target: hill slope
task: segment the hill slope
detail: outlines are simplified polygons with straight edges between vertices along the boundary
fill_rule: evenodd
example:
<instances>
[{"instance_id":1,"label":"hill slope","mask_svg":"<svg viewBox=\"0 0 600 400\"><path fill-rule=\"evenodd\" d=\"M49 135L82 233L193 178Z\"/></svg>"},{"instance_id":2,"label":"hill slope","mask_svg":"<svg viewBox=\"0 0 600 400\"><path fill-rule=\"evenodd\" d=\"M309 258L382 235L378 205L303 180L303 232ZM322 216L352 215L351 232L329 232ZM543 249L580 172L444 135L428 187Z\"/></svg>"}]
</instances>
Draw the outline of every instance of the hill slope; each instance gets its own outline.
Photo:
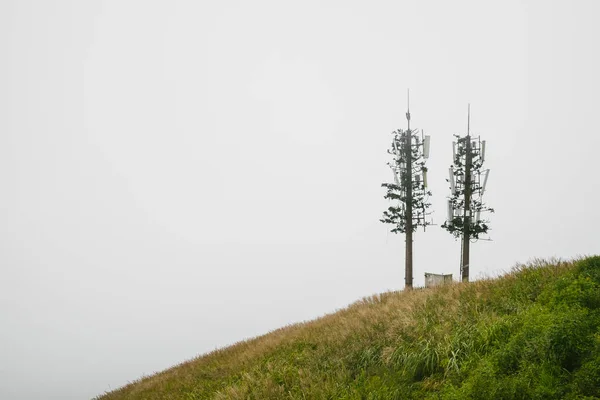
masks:
<instances>
[{"instance_id":1,"label":"hill slope","mask_svg":"<svg viewBox=\"0 0 600 400\"><path fill-rule=\"evenodd\" d=\"M263 336L208 354L101 396L100 399L300 399L464 399L505 399L600 398L600 256L570 262L547 263L540 261L516 268L502 278L465 284L453 284L433 289L418 289L411 292L388 293L364 299L338 312L313 321L286 327Z\"/></svg>"}]
</instances>

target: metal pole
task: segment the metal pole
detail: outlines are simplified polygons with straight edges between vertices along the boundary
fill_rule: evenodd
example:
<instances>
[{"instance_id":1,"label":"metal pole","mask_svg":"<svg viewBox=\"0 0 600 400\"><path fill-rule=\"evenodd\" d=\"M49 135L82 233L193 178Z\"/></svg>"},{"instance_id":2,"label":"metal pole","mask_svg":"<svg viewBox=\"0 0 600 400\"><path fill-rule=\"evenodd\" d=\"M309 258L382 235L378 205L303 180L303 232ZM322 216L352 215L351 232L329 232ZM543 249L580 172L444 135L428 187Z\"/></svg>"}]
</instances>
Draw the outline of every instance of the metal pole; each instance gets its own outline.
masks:
<instances>
[{"instance_id":1,"label":"metal pole","mask_svg":"<svg viewBox=\"0 0 600 400\"><path fill-rule=\"evenodd\" d=\"M405 289L411 290L413 287L413 238L412 240L413 232L412 185L412 133L410 129L410 114L409 103L408 105L406 116L408 123L408 129L406 133L405 154L407 160L406 163L405 184L406 194L406 212L405 216L406 220L406 253L405 276Z\"/></svg>"},{"instance_id":2,"label":"metal pole","mask_svg":"<svg viewBox=\"0 0 600 400\"><path fill-rule=\"evenodd\" d=\"M463 282L468 282L469 280L470 234L470 226L471 212L470 208L471 194L472 187L471 186L471 169L472 155L470 133L470 104L468 107L468 127L466 139L465 171L464 188L464 206L463 227L462 240L463 238L462 249L462 258L461 273Z\"/></svg>"}]
</instances>

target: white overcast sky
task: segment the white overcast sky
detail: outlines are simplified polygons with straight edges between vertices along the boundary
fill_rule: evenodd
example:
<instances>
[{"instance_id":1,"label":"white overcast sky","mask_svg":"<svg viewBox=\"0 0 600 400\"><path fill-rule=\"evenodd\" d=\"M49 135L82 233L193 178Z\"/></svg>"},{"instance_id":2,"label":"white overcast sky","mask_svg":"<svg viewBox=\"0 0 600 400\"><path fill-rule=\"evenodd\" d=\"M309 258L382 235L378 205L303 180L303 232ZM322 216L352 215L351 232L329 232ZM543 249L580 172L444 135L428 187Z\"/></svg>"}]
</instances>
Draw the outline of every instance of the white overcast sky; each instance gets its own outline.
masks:
<instances>
[{"instance_id":1,"label":"white overcast sky","mask_svg":"<svg viewBox=\"0 0 600 400\"><path fill-rule=\"evenodd\" d=\"M471 130L488 141L487 165L491 170L485 201L498 212L491 215L492 242L479 242L472 247L471 276L491 276L535 257L571 257L599 252L600 188L598 183L600 135L599 1L585 1L218 1L46 1L6 0L0 1L0 399L86 399L210 350L295 322L315 318L373 293L404 287L404 241L378 221L387 205L380 184L391 179L386 151L393 129L405 128L406 89L411 88L412 125L432 136L429 180L436 223L444 222L452 134L465 133L467 104L471 103ZM415 285L423 285L423 272L459 273L459 243L437 226L415 235Z\"/></svg>"}]
</instances>

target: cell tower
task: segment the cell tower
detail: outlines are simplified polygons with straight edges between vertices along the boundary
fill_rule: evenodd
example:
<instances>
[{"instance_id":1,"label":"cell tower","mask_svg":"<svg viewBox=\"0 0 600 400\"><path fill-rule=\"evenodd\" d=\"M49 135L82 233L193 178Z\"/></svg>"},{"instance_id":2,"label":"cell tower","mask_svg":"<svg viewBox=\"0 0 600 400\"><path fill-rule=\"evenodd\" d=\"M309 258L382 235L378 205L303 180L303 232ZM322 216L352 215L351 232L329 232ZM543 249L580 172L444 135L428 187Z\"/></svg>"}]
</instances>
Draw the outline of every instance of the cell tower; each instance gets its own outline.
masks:
<instances>
[{"instance_id":1,"label":"cell tower","mask_svg":"<svg viewBox=\"0 0 600 400\"><path fill-rule=\"evenodd\" d=\"M478 241L481 234L487 234L489 220L481 218L481 212L494 212L493 208L489 208L482 202L490 170L484 170L483 165L485 158L486 142L479 138L473 139L470 134L470 104L468 110L468 118L467 135L463 137L455 134L456 140L453 144L453 162L449 170L449 179L451 194L448 200L448 213L447 220L442 226L457 238L462 237L461 262L461 277L463 282L469 282L469 269L470 247L471 240Z\"/></svg>"},{"instance_id":2,"label":"cell tower","mask_svg":"<svg viewBox=\"0 0 600 400\"><path fill-rule=\"evenodd\" d=\"M384 223L389 223L393 225L391 232L396 233L405 233L406 241L405 289L413 289L413 256L412 247L413 241L412 236L417 227L431 225L425 218L431 213L426 212L430 205L427 200L431 194L427 188L427 169L424 161L429 157L430 137L424 136L422 130L420 137L415 129L410 129L410 111L408 103L406 115L408 125L407 130L398 129L392 132L393 138L391 146L388 152L394 159L388 163L393 173L393 183L382 183L387 190L384 198L398 203L394 206L390 206L383 214L383 218L379 220Z\"/></svg>"}]
</instances>

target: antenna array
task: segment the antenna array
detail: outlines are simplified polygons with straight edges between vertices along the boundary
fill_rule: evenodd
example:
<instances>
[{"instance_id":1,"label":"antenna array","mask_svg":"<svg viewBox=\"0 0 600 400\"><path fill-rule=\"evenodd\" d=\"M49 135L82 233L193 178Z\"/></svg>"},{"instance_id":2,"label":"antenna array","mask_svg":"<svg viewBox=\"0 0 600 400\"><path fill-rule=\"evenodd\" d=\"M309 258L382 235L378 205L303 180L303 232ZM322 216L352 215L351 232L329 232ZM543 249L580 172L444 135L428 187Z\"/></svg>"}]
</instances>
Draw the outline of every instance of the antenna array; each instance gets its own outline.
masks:
<instances>
[{"instance_id":1,"label":"antenna array","mask_svg":"<svg viewBox=\"0 0 600 400\"><path fill-rule=\"evenodd\" d=\"M412 222L412 231L416 230L417 225L425 227L432 224L425 218L431 213L426 210L429 206L428 199L431 194L428 189L427 170L425 163L429 156L430 136L421 133L420 138L416 130L399 130L393 132L392 148L387 152L393 156L393 161L388 163L393 175L394 184L383 184L391 193L386 198L397 201L397 207L392 207L383 213L385 217L391 218L396 226L391 231L395 233L405 233L407 225L405 215L407 209L406 204L409 196L408 192L410 188L413 203ZM392 208L399 212L390 213ZM410 151L407 151L407 146L410 146ZM382 222L390 222L386 219Z\"/></svg>"}]
</instances>

